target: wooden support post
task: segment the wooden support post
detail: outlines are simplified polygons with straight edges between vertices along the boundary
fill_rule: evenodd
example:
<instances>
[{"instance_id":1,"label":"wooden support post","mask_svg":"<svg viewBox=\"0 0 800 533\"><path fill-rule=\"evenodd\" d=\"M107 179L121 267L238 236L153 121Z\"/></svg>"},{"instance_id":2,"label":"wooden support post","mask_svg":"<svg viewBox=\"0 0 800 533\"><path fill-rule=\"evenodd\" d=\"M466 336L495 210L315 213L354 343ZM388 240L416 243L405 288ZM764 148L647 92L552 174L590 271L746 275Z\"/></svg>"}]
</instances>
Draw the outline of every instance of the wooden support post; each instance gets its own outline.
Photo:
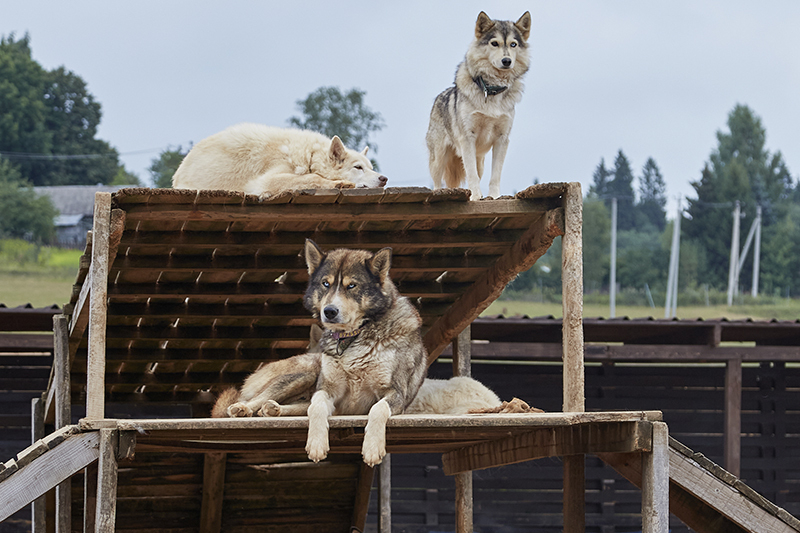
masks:
<instances>
[{"instance_id":1,"label":"wooden support post","mask_svg":"<svg viewBox=\"0 0 800 533\"><path fill-rule=\"evenodd\" d=\"M31 432L32 444L36 442L44 437L44 403L41 397L31 399ZM46 533L46 496L43 495L33 501L31 505L31 514L32 520L31 533Z\"/></svg>"},{"instance_id":2,"label":"wooden support post","mask_svg":"<svg viewBox=\"0 0 800 533\"><path fill-rule=\"evenodd\" d=\"M97 498L98 465L95 461L84 469L84 507L83 524L84 526L83 533L95 533L95 518Z\"/></svg>"},{"instance_id":3,"label":"wooden support post","mask_svg":"<svg viewBox=\"0 0 800 533\"><path fill-rule=\"evenodd\" d=\"M380 465L378 471L379 488L378 493L378 502L379 506L378 519L378 533L391 533L391 454L387 454Z\"/></svg>"},{"instance_id":4,"label":"wooden support post","mask_svg":"<svg viewBox=\"0 0 800 533\"><path fill-rule=\"evenodd\" d=\"M669 527L669 441L667 425L663 422L653 422L652 453L643 453L642 462L642 533L668 533Z\"/></svg>"},{"instance_id":5,"label":"wooden support post","mask_svg":"<svg viewBox=\"0 0 800 533\"><path fill-rule=\"evenodd\" d=\"M109 246L111 211L111 193L97 192L95 196L93 231L92 259L90 268L91 282L88 334L88 342L86 419L95 420L104 418L106 325L107 321L107 295L109 260Z\"/></svg>"},{"instance_id":6,"label":"wooden support post","mask_svg":"<svg viewBox=\"0 0 800 533\"><path fill-rule=\"evenodd\" d=\"M200 524L200 533L219 533L221 529L225 474L226 470L227 454L219 452L205 453L204 463L202 501Z\"/></svg>"},{"instance_id":7,"label":"wooden support post","mask_svg":"<svg viewBox=\"0 0 800 533\"><path fill-rule=\"evenodd\" d=\"M580 183L570 183L564 196L564 234L562 238L562 295L563 317L562 323L563 351L563 412L583 412L585 408L584 373L584 342L582 324L583 299L582 228L582 197ZM563 475L564 479L563 496L564 533L583 533L585 529L585 468L583 455L570 455L563 458Z\"/></svg>"},{"instance_id":8,"label":"wooden support post","mask_svg":"<svg viewBox=\"0 0 800 533\"><path fill-rule=\"evenodd\" d=\"M725 469L735 476L740 478L741 452L741 412L742 390L742 365L741 358L727 360L725 379L725 413L724 436L724 463Z\"/></svg>"},{"instance_id":9,"label":"wooden support post","mask_svg":"<svg viewBox=\"0 0 800 533\"><path fill-rule=\"evenodd\" d=\"M455 474L455 520L457 533L473 533L473 475L472 471ZM453 340L453 372L455 376L471 377L471 329L469 325Z\"/></svg>"},{"instance_id":10,"label":"wooden support post","mask_svg":"<svg viewBox=\"0 0 800 533\"><path fill-rule=\"evenodd\" d=\"M375 469L361 462L359 472L354 500L353 511L351 518L351 533L363 533L365 530L367 516L369 509L369 502L371 490L375 475ZM389 454L384 457L381 467L389 461L390 461Z\"/></svg>"},{"instance_id":11,"label":"wooden support post","mask_svg":"<svg viewBox=\"0 0 800 533\"><path fill-rule=\"evenodd\" d=\"M452 363L454 376L460 376L471 377L471 326L467 326L453 341L453 359Z\"/></svg>"},{"instance_id":12,"label":"wooden support post","mask_svg":"<svg viewBox=\"0 0 800 533\"><path fill-rule=\"evenodd\" d=\"M55 429L60 429L71 423L70 372L69 365L69 335L67 318L63 315L53 315L54 346L54 358L53 362L54 378L52 385L55 389ZM56 516L55 533L70 533L72 525L71 499L71 479L67 478L56 487Z\"/></svg>"},{"instance_id":13,"label":"wooden support post","mask_svg":"<svg viewBox=\"0 0 800 533\"><path fill-rule=\"evenodd\" d=\"M100 452L98 464L97 489L97 498L95 518L95 533L114 533L115 529L117 494L117 476L118 472L117 453L119 431L111 429L100 429Z\"/></svg>"}]
</instances>

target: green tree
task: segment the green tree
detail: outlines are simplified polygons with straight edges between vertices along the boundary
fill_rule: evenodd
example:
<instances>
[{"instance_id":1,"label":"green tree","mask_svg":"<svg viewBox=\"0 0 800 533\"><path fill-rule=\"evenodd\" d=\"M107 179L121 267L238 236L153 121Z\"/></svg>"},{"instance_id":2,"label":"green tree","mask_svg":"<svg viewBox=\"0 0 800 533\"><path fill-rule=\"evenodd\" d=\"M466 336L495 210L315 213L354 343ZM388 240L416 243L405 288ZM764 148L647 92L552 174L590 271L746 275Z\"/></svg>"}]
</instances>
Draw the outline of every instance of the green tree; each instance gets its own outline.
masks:
<instances>
[{"instance_id":1,"label":"green tree","mask_svg":"<svg viewBox=\"0 0 800 533\"><path fill-rule=\"evenodd\" d=\"M380 130L385 126L380 114L371 110L365 103L366 92L354 88L343 94L338 87L321 87L295 103L302 116L291 116L287 122L294 127L316 131L331 138L337 134L347 148L360 150L367 146L374 152L378 152L375 142L370 142L371 134ZM378 167L373 158L373 166Z\"/></svg>"},{"instance_id":2,"label":"green tree","mask_svg":"<svg viewBox=\"0 0 800 533\"><path fill-rule=\"evenodd\" d=\"M172 177L189 151L189 149L184 151L180 145L176 149L168 148L162 151L158 157L152 160L151 164L148 168L155 188L172 188Z\"/></svg>"},{"instance_id":3,"label":"green tree","mask_svg":"<svg viewBox=\"0 0 800 533\"><path fill-rule=\"evenodd\" d=\"M0 218L0 237L7 238L22 238L38 242L50 242L55 235L54 218L58 213L47 196L38 195L21 176L19 170L7 160L0 158L0 213L4 214Z\"/></svg>"},{"instance_id":4,"label":"green tree","mask_svg":"<svg viewBox=\"0 0 800 533\"><path fill-rule=\"evenodd\" d=\"M47 72L32 57L29 35L16 41L12 35L0 41L0 151L17 164L23 176L35 185L49 185L110 183L118 172L120 165L117 151L104 141L95 138L101 115L101 106L88 91L84 79L62 67Z\"/></svg>"},{"instance_id":5,"label":"green tree","mask_svg":"<svg viewBox=\"0 0 800 533\"><path fill-rule=\"evenodd\" d=\"M603 199L607 196L607 191L609 178L612 174L612 172L606 168L604 158L603 157L593 173L593 182L589 189L589 192L588 196Z\"/></svg>"},{"instance_id":6,"label":"green tree","mask_svg":"<svg viewBox=\"0 0 800 533\"><path fill-rule=\"evenodd\" d=\"M609 251L610 243L610 213L603 201L587 198L583 206L583 246L584 268L584 285L587 292L597 291L607 285L610 259Z\"/></svg>"},{"instance_id":7,"label":"green tree","mask_svg":"<svg viewBox=\"0 0 800 533\"><path fill-rule=\"evenodd\" d=\"M620 149L615 159L613 174L614 177L608 183L606 189L606 205L611 211L611 198L617 198L618 213L617 222L619 231L634 229L636 220L634 208L634 204L633 175L629 161L623 152Z\"/></svg>"},{"instance_id":8,"label":"green tree","mask_svg":"<svg viewBox=\"0 0 800 533\"><path fill-rule=\"evenodd\" d=\"M740 201L745 217L741 236L742 242L746 234L747 222L753 220L757 204L763 207L763 234L787 211L793 193L791 176L780 152L771 155L765 148L766 131L759 118L746 105L736 105L729 115L727 120L728 132L717 131L718 146L711 154L699 181L691 183L697 195L697 199L689 199L688 213L690 217L685 226L686 235L705 250L704 281L721 290L727 287L733 207L736 201ZM740 280L745 284L750 278L751 262L745 262ZM768 261L762 261L762 268L769 268Z\"/></svg>"},{"instance_id":9,"label":"green tree","mask_svg":"<svg viewBox=\"0 0 800 533\"><path fill-rule=\"evenodd\" d=\"M666 226L666 186L662 175L654 159L652 157L648 159L643 168L642 175L639 181L639 198L636 208L638 212L641 216L645 224L650 224L659 232L663 231Z\"/></svg>"}]
</instances>

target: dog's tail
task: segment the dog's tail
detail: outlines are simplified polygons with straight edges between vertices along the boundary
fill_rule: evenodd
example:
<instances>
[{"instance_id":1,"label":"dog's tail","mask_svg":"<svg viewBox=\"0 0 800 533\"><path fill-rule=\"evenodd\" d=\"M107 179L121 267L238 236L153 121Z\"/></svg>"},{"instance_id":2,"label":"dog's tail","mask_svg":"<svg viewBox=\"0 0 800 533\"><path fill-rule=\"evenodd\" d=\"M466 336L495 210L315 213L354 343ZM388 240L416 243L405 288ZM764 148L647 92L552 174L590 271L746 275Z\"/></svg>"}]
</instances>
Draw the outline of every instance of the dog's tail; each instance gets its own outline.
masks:
<instances>
[{"instance_id":1,"label":"dog's tail","mask_svg":"<svg viewBox=\"0 0 800 533\"><path fill-rule=\"evenodd\" d=\"M211 414L211 418L224 418L228 416L226 411L228 407L237 401L238 397L238 392L236 388L231 387L221 392L215 404L212 409Z\"/></svg>"}]
</instances>

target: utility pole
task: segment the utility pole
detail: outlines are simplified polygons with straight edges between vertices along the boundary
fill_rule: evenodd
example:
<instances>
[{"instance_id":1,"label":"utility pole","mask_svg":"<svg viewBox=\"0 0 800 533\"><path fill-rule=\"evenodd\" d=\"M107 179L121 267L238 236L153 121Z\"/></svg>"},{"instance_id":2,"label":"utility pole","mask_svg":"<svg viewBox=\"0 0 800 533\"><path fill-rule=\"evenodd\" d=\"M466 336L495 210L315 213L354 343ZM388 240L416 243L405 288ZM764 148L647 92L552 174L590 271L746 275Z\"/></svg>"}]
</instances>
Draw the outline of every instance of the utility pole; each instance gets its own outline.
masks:
<instances>
[{"instance_id":1,"label":"utility pole","mask_svg":"<svg viewBox=\"0 0 800 533\"><path fill-rule=\"evenodd\" d=\"M617 223L617 198L612 198L611 227L611 237L610 254L611 258L610 271L610 318L615 318L616 283L616 259Z\"/></svg>"},{"instance_id":2,"label":"utility pole","mask_svg":"<svg viewBox=\"0 0 800 533\"><path fill-rule=\"evenodd\" d=\"M727 305L732 307L736 281L736 274L739 258L739 248L740 216L741 212L740 207L740 202L736 200L733 215L733 227L731 243L731 249L727 298Z\"/></svg>"},{"instance_id":3,"label":"utility pole","mask_svg":"<svg viewBox=\"0 0 800 533\"><path fill-rule=\"evenodd\" d=\"M754 260L751 289L751 296L755 299L758 295L759 280L760 258L761 232L762 214L762 207L759 205L756 212L756 228L754 250Z\"/></svg>"},{"instance_id":4,"label":"utility pole","mask_svg":"<svg viewBox=\"0 0 800 533\"><path fill-rule=\"evenodd\" d=\"M679 269L680 233L681 217L681 201L679 196L676 217L673 226L673 231L671 247L670 262L668 274L665 308L665 318L675 317L677 310L678 277Z\"/></svg>"}]
</instances>

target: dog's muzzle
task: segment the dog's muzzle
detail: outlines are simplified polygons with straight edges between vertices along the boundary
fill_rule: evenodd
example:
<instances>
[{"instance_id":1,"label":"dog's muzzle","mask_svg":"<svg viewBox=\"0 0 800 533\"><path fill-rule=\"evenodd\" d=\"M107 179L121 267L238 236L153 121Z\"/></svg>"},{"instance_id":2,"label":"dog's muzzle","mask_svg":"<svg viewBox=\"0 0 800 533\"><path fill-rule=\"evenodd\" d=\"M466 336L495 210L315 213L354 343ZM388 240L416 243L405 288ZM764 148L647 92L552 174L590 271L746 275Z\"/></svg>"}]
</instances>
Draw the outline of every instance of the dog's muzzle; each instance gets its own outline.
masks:
<instances>
[{"instance_id":1,"label":"dog's muzzle","mask_svg":"<svg viewBox=\"0 0 800 533\"><path fill-rule=\"evenodd\" d=\"M323 314L326 322L332 322L338 317L339 313L338 308L332 305L327 305L323 310Z\"/></svg>"}]
</instances>

